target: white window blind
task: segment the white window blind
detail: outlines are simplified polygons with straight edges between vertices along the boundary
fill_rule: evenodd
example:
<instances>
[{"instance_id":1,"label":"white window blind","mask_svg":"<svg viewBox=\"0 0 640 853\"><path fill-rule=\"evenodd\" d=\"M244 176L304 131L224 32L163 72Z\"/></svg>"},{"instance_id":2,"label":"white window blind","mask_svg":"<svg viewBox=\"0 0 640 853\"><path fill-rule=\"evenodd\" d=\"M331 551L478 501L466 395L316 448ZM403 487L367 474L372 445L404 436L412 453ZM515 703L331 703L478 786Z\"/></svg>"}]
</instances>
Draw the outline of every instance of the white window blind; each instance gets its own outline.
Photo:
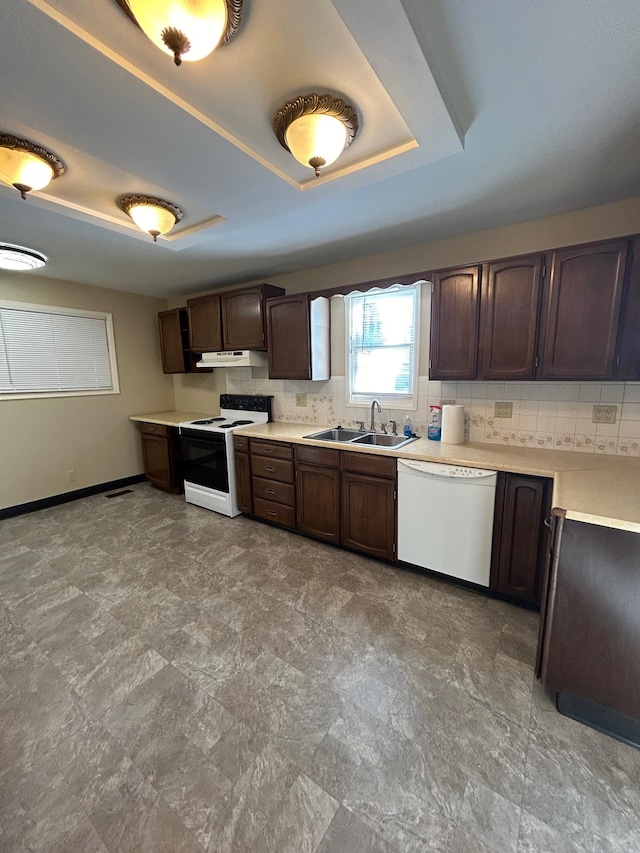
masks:
<instances>
[{"instance_id":1,"label":"white window blind","mask_svg":"<svg viewBox=\"0 0 640 853\"><path fill-rule=\"evenodd\" d=\"M415 393L418 309L418 285L392 287L384 290L350 294L347 298L349 363L348 368L351 402L357 402L376 397L399 401L411 401Z\"/></svg>"},{"instance_id":2,"label":"white window blind","mask_svg":"<svg viewBox=\"0 0 640 853\"><path fill-rule=\"evenodd\" d=\"M111 315L37 306L0 303L0 395L56 395L70 393L113 393L118 390L113 343Z\"/></svg>"}]
</instances>

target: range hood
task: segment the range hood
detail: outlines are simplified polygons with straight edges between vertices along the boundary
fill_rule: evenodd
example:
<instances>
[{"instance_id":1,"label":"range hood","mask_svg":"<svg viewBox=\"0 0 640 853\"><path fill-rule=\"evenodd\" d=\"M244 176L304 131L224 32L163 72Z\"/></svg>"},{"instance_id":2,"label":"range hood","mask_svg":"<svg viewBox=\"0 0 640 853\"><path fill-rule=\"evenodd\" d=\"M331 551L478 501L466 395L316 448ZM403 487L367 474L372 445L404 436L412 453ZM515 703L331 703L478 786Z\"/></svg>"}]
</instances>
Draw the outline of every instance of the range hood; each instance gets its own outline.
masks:
<instances>
[{"instance_id":1,"label":"range hood","mask_svg":"<svg viewBox=\"0 0 640 853\"><path fill-rule=\"evenodd\" d=\"M201 360L196 363L196 366L200 368L208 368L219 367L223 368L238 367L267 367L267 356L266 352L251 350L237 350L235 351L211 352L202 354Z\"/></svg>"}]
</instances>

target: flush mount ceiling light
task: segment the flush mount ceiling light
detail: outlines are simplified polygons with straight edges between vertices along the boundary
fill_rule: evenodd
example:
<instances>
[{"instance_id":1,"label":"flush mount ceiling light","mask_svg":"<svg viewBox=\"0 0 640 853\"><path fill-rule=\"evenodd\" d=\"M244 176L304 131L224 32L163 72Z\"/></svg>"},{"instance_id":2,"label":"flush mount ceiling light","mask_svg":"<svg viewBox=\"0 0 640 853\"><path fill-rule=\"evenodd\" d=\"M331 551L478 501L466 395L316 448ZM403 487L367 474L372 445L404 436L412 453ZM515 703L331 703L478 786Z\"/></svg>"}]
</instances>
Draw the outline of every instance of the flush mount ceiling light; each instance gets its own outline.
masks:
<instances>
[{"instance_id":1,"label":"flush mount ceiling light","mask_svg":"<svg viewBox=\"0 0 640 853\"><path fill-rule=\"evenodd\" d=\"M240 24L243 0L115 0L154 44L166 53L173 56L175 64L179 66L183 60L196 61L206 57L221 43L227 44L235 34Z\"/></svg>"},{"instance_id":2,"label":"flush mount ceiling light","mask_svg":"<svg viewBox=\"0 0 640 853\"><path fill-rule=\"evenodd\" d=\"M130 216L141 230L150 234L156 243L159 235L168 233L183 216L183 211L172 203L158 198L141 195L129 195L118 199L118 207Z\"/></svg>"},{"instance_id":3,"label":"flush mount ceiling light","mask_svg":"<svg viewBox=\"0 0 640 853\"><path fill-rule=\"evenodd\" d=\"M54 154L28 140L19 138L8 134L0 133L0 180L18 190L24 200L27 192L44 189L51 181L64 173L66 167Z\"/></svg>"},{"instance_id":4,"label":"flush mount ceiling light","mask_svg":"<svg viewBox=\"0 0 640 853\"><path fill-rule=\"evenodd\" d=\"M46 260L45 256L33 250L18 246L7 244L0 244L0 269L15 271L28 271L40 268L46 264Z\"/></svg>"},{"instance_id":5,"label":"flush mount ceiling light","mask_svg":"<svg viewBox=\"0 0 640 853\"><path fill-rule=\"evenodd\" d=\"M320 169L334 162L351 143L358 132L358 119L354 108L343 101L328 94L319 95L313 93L305 96L300 96L286 103L277 113L273 121L273 129L281 145L289 151L301 163L313 168L317 177L320 173Z\"/></svg>"}]
</instances>

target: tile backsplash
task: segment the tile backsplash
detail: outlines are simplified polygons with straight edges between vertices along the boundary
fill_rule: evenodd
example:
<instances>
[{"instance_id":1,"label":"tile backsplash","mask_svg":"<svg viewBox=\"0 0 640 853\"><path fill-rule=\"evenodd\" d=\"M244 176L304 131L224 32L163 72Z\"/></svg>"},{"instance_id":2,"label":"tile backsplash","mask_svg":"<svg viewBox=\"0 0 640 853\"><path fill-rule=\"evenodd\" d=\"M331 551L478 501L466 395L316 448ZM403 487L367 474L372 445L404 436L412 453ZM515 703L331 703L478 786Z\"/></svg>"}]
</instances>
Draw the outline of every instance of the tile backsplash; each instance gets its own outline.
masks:
<instances>
[{"instance_id":1,"label":"tile backsplash","mask_svg":"<svg viewBox=\"0 0 640 853\"><path fill-rule=\"evenodd\" d=\"M640 456L640 383L554 382L501 383L497 382L438 382L419 377L417 412L383 408L382 415L376 415L376 425L393 417L401 431L408 413L415 433L426 437L429 405L448 400L465 406L465 434L468 441L633 456ZM226 388L229 393L273 394L274 420L325 425L355 426L357 419L369 424L370 408L346 406L345 377L337 376L323 382L270 380L256 377L259 371L247 367L227 371ZM595 404L616 405L616 424L592 424L592 411ZM494 418L495 402L512 402L512 419ZM307 406L296 406L296 394L307 394Z\"/></svg>"}]
</instances>

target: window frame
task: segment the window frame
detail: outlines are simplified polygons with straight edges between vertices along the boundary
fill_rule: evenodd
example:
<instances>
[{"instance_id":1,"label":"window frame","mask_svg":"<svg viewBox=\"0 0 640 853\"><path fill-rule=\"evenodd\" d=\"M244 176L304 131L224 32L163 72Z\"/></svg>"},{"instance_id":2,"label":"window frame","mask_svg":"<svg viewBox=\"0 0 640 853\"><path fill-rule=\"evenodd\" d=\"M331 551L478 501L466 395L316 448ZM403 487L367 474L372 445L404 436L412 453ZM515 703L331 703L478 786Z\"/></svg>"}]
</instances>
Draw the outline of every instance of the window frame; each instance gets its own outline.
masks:
<instances>
[{"instance_id":1,"label":"window frame","mask_svg":"<svg viewBox=\"0 0 640 853\"><path fill-rule=\"evenodd\" d=\"M405 411L417 411L418 405L418 392L421 304L421 298L423 279L408 284L398 283L381 288L375 286L366 291L353 291L345 296L345 363L346 385L346 407L351 408L359 408L370 405L374 399L387 408ZM353 376L351 340L352 334L352 320L351 299L377 293L385 294L391 291L401 292L408 288L414 291L414 323L413 356L410 375L410 393L405 394L359 393L352 391Z\"/></svg>"},{"instance_id":2,"label":"window frame","mask_svg":"<svg viewBox=\"0 0 640 853\"><path fill-rule=\"evenodd\" d=\"M34 391L5 391L0 388L0 401L27 399L43 399L73 397L114 395L120 394L120 390L113 320L113 315L108 312L104 312L33 303L0 300L0 309L8 309L27 312L73 316L104 320L105 324L106 340L111 380L111 387L102 389Z\"/></svg>"}]
</instances>

